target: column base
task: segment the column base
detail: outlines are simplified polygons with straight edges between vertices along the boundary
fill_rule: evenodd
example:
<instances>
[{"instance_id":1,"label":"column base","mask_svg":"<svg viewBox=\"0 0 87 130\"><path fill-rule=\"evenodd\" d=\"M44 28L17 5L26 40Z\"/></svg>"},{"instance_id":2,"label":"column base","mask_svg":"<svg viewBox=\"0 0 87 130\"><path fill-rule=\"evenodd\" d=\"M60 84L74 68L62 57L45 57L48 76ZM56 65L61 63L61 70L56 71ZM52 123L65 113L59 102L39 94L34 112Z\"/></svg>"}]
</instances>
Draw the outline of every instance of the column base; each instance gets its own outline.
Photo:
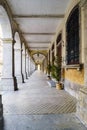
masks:
<instances>
[{"instance_id":1,"label":"column base","mask_svg":"<svg viewBox=\"0 0 87 130\"><path fill-rule=\"evenodd\" d=\"M26 79L28 79L28 73L26 71Z\"/></svg>"},{"instance_id":2,"label":"column base","mask_svg":"<svg viewBox=\"0 0 87 130\"><path fill-rule=\"evenodd\" d=\"M0 85L0 90L3 91L13 91L18 90L17 85L17 81L16 77L11 77L13 78L1 78Z\"/></svg>"},{"instance_id":3,"label":"column base","mask_svg":"<svg viewBox=\"0 0 87 130\"><path fill-rule=\"evenodd\" d=\"M23 76L25 80L26 78L26 73L23 73Z\"/></svg>"},{"instance_id":4,"label":"column base","mask_svg":"<svg viewBox=\"0 0 87 130\"><path fill-rule=\"evenodd\" d=\"M23 83L22 75L16 75L17 83Z\"/></svg>"},{"instance_id":5,"label":"column base","mask_svg":"<svg viewBox=\"0 0 87 130\"><path fill-rule=\"evenodd\" d=\"M22 73L22 83L26 83L24 81L24 75Z\"/></svg>"}]
</instances>

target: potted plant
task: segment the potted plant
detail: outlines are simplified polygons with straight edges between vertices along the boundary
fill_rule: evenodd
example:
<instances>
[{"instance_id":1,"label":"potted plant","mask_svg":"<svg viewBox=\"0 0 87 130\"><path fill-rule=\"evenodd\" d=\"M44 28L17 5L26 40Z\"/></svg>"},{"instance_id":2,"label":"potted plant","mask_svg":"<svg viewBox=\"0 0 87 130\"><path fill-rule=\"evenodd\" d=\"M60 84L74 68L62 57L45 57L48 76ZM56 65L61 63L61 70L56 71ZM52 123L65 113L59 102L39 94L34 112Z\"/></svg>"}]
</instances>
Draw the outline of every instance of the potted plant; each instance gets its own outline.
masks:
<instances>
[{"instance_id":1,"label":"potted plant","mask_svg":"<svg viewBox=\"0 0 87 130\"><path fill-rule=\"evenodd\" d=\"M51 75L55 80L56 78L56 88L60 90L61 88L62 90L62 85L60 81L61 81L61 57L57 56L56 55L54 62L54 63L51 68Z\"/></svg>"}]
</instances>

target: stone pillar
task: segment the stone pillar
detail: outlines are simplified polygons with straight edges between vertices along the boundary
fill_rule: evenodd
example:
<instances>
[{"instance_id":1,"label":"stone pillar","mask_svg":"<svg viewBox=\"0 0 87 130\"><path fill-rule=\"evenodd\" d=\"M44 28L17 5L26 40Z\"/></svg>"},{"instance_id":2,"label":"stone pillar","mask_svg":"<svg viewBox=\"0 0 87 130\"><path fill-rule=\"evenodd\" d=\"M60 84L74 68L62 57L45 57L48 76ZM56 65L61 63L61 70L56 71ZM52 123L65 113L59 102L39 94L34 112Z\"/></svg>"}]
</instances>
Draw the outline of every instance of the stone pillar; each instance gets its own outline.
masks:
<instances>
[{"instance_id":1,"label":"stone pillar","mask_svg":"<svg viewBox=\"0 0 87 130\"><path fill-rule=\"evenodd\" d=\"M23 44L22 49L23 49L22 54L22 72L25 80L26 78L26 55L25 46Z\"/></svg>"},{"instance_id":2,"label":"stone pillar","mask_svg":"<svg viewBox=\"0 0 87 130\"><path fill-rule=\"evenodd\" d=\"M15 54L14 52L15 56L15 75L17 79L18 84L19 83L22 83L22 79L21 66L21 48L14 48Z\"/></svg>"},{"instance_id":3,"label":"stone pillar","mask_svg":"<svg viewBox=\"0 0 87 130\"><path fill-rule=\"evenodd\" d=\"M30 56L30 76L32 73L32 61Z\"/></svg>"},{"instance_id":4,"label":"stone pillar","mask_svg":"<svg viewBox=\"0 0 87 130\"><path fill-rule=\"evenodd\" d=\"M26 78L28 79L29 67L29 58L28 53L28 49L26 49Z\"/></svg>"},{"instance_id":5,"label":"stone pillar","mask_svg":"<svg viewBox=\"0 0 87 130\"><path fill-rule=\"evenodd\" d=\"M18 89L17 86L16 77L14 75L14 44L12 39L8 38L9 39L3 39L3 63L2 76L0 84L0 90L17 90Z\"/></svg>"},{"instance_id":6,"label":"stone pillar","mask_svg":"<svg viewBox=\"0 0 87 130\"><path fill-rule=\"evenodd\" d=\"M22 67L23 69L23 58L22 51L23 53L22 45L22 41L21 43L21 71L22 79L22 83L24 83L24 78L23 71Z\"/></svg>"},{"instance_id":7,"label":"stone pillar","mask_svg":"<svg viewBox=\"0 0 87 130\"><path fill-rule=\"evenodd\" d=\"M28 74L29 78L30 76L30 65L31 67L30 59L30 55L29 58L29 63Z\"/></svg>"},{"instance_id":8,"label":"stone pillar","mask_svg":"<svg viewBox=\"0 0 87 130\"><path fill-rule=\"evenodd\" d=\"M30 75L34 72L35 68L35 66L31 58L30 59Z\"/></svg>"}]
</instances>

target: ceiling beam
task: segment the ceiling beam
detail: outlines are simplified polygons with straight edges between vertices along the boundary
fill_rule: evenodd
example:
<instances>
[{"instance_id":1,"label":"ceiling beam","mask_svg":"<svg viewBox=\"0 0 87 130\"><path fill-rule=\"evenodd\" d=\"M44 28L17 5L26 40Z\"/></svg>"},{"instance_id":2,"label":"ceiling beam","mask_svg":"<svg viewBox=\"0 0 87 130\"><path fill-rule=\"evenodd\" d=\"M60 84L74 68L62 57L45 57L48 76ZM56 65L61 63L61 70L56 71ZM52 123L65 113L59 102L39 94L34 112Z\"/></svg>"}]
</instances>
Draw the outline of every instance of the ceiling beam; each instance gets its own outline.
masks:
<instances>
[{"instance_id":1,"label":"ceiling beam","mask_svg":"<svg viewBox=\"0 0 87 130\"><path fill-rule=\"evenodd\" d=\"M30 33L22 32L23 35L55 35L55 33Z\"/></svg>"},{"instance_id":2,"label":"ceiling beam","mask_svg":"<svg viewBox=\"0 0 87 130\"><path fill-rule=\"evenodd\" d=\"M59 15L53 14L54 15L50 14L48 14L42 15L44 14L40 15L36 15L38 14L32 15L18 15L14 14L13 17L14 18L64 18L64 14L57 14Z\"/></svg>"}]
</instances>

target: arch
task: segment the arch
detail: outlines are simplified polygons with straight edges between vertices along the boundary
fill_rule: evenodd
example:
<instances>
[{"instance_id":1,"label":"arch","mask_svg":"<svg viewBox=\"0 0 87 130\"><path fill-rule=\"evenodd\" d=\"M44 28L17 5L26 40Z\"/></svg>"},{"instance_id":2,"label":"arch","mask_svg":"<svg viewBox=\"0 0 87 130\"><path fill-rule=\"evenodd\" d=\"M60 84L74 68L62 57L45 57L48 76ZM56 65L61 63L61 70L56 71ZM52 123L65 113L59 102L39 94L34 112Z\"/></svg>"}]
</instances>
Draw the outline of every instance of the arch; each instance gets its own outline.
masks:
<instances>
[{"instance_id":1,"label":"arch","mask_svg":"<svg viewBox=\"0 0 87 130\"><path fill-rule=\"evenodd\" d=\"M46 58L47 55L46 54L42 52L38 52L40 54L44 55ZM32 53L32 56L38 53L36 52Z\"/></svg>"},{"instance_id":2,"label":"arch","mask_svg":"<svg viewBox=\"0 0 87 130\"><path fill-rule=\"evenodd\" d=\"M79 5L78 4L74 7L73 7L69 14L66 22L66 27L67 25L67 24L69 21L71 17L77 8L79 12Z\"/></svg>"},{"instance_id":3,"label":"arch","mask_svg":"<svg viewBox=\"0 0 87 130\"><path fill-rule=\"evenodd\" d=\"M16 32L14 36L15 43L14 46L14 60L15 66L14 64L15 70L15 74L16 76L20 74L21 74L21 43L20 38L18 32Z\"/></svg>"},{"instance_id":4,"label":"arch","mask_svg":"<svg viewBox=\"0 0 87 130\"><path fill-rule=\"evenodd\" d=\"M1 87L0 89L5 90L17 90L17 86L16 77L14 75L14 61L13 46L13 31L12 16L10 12L11 12L9 7L6 1L5 0L1 0L0 3L0 23L2 31L1 38L1 39L3 43L3 61L2 76L4 78L1 78L1 84L0 88Z\"/></svg>"},{"instance_id":5,"label":"arch","mask_svg":"<svg viewBox=\"0 0 87 130\"><path fill-rule=\"evenodd\" d=\"M3 39L4 38L8 39L6 38L11 38L12 40L12 31L11 26L10 19L5 9L1 4L0 6L0 24L2 29L2 33L1 38Z\"/></svg>"},{"instance_id":6,"label":"arch","mask_svg":"<svg viewBox=\"0 0 87 130\"><path fill-rule=\"evenodd\" d=\"M2 54L6 52L5 51L3 45L3 40L8 40L6 41L12 40L12 32L10 20L6 9L5 9L4 5L0 3L0 74L2 77L2 71L4 62L3 57L4 54Z\"/></svg>"},{"instance_id":7,"label":"arch","mask_svg":"<svg viewBox=\"0 0 87 130\"><path fill-rule=\"evenodd\" d=\"M41 64L46 57L42 54L39 54L37 53L33 55L34 60L36 64Z\"/></svg>"},{"instance_id":8,"label":"arch","mask_svg":"<svg viewBox=\"0 0 87 130\"><path fill-rule=\"evenodd\" d=\"M67 56L66 60L67 58L67 62L68 66L70 64L79 64L79 7L80 6L76 5L71 12L67 20L66 27L66 39L67 43L66 41L67 45L66 47L67 51L67 55L65 56Z\"/></svg>"}]
</instances>

